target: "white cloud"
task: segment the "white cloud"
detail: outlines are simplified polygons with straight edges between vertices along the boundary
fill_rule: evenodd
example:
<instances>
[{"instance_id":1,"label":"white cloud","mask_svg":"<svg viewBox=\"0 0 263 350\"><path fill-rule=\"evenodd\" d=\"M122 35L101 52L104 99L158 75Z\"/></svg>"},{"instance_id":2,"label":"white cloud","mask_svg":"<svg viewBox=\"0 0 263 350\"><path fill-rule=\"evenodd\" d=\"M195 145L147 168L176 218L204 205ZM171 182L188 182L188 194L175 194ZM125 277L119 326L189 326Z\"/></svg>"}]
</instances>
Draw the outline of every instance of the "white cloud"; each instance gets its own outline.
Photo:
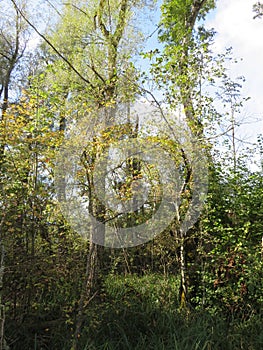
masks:
<instances>
[{"instance_id":1,"label":"white cloud","mask_svg":"<svg viewBox=\"0 0 263 350\"><path fill-rule=\"evenodd\" d=\"M233 77L241 75L245 76L246 80L243 91L245 96L250 96L251 100L246 106L242 115L251 116L260 119L260 122L254 124L246 125L246 129L242 128L247 135L251 136L251 140L255 140L256 135L263 132L263 39L263 19L253 19L254 14L252 10L253 4L257 1L253 0L217 0L217 9L209 17L207 24L208 27L213 27L217 33L215 43L215 47L218 52L223 52L226 47L233 47L233 55L238 58L242 58L242 61L230 69Z\"/></svg>"}]
</instances>

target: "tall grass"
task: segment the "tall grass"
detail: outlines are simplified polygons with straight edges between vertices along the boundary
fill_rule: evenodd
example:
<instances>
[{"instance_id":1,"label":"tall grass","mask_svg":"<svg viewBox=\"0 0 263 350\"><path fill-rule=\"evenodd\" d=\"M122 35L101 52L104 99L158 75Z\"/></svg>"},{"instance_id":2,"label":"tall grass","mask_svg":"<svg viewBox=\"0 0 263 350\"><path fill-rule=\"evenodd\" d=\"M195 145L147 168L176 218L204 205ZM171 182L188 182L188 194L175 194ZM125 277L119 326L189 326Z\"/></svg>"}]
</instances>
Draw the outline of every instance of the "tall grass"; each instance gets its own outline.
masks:
<instances>
[{"instance_id":1,"label":"tall grass","mask_svg":"<svg viewBox=\"0 0 263 350\"><path fill-rule=\"evenodd\" d=\"M213 313L209 310L180 310L177 297L179 286L177 278L173 276L168 278L156 274L141 276L132 275L128 276L108 276L105 280L99 297L93 301L86 313L85 324L80 339L79 350L213 350L263 350L263 313L252 313L245 318L234 317L227 319L223 313ZM46 332L36 334L23 323L19 329L14 327L8 330L13 332L10 338L14 339L19 337L16 343L12 345L11 350L69 350L73 327L62 321L62 323Z\"/></svg>"},{"instance_id":2,"label":"tall grass","mask_svg":"<svg viewBox=\"0 0 263 350\"><path fill-rule=\"evenodd\" d=\"M223 314L212 314L207 310L198 311L194 310L183 311L179 309L177 298L178 292L178 281L174 278L166 278L154 275L141 277L135 276L122 277L110 276L105 282L105 299L103 304L97 304L95 313L87 322L83 342L83 348L88 350L114 350L139 350L143 349L164 350L257 350L263 349L262 315L252 315L246 320L233 319L230 321L226 320Z\"/></svg>"}]
</instances>

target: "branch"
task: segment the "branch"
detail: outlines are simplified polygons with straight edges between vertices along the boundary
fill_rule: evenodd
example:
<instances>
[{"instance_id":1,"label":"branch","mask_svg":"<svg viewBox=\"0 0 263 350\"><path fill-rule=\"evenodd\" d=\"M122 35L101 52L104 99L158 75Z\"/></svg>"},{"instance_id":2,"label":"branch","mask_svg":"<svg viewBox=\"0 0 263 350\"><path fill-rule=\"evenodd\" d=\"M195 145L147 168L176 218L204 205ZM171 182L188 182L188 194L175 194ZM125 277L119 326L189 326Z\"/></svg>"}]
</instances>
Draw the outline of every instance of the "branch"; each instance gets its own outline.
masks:
<instances>
[{"instance_id":1,"label":"branch","mask_svg":"<svg viewBox=\"0 0 263 350\"><path fill-rule=\"evenodd\" d=\"M191 5L191 12L188 23L189 27L189 28L186 29L190 29L192 31L196 22L196 20L202 8L208 0L196 0L193 3L192 7Z\"/></svg>"},{"instance_id":2,"label":"branch","mask_svg":"<svg viewBox=\"0 0 263 350\"><path fill-rule=\"evenodd\" d=\"M122 36L124 29L124 25L125 23L128 6L127 5L128 0L122 0L121 6L118 18L118 22L113 36L114 36L115 45L117 46Z\"/></svg>"},{"instance_id":3,"label":"branch","mask_svg":"<svg viewBox=\"0 0 263 350\"><path fill-rule=\"evenodd\" d=\"M110 32L107 29L105 25L102 20L102 14L105 4L105 0L100 0L99 8L95 16L98 20L98 23L101 30L104 35L108 40L110 36Z\"/></svg>"},{"instance_id":4,"label":"branch","mask_svg":"<svg viewBox=\"0 0 263 350\"><path fill-rule=\"evenodd\" d=\"M65 2L67 3L63 3L63 5L70 6L71 6L79 11L86 16L89 17L87 13L88 12L86 12L77 6L73 4L69 3Z\"/></svg>"},{"instance_id":5,"label":"branch","mask_svg":"<svg viewBox=\"0 0 263 350\"><path fill-rule=\"evenodd\" d=\"M105 84L106 83L104 78L102 76L96 69L92 61L92 64L91 65L87 64L87 67L91 69L94 74ZM92 59L90 60L93 61Z\"/></svg>"},{"instance_id":6,"label":"branch","mask_svg":"<svg viewBox=\"0 0 263 350\"><path fill-rule=\"evenodd\" d=\"M233 129L233 128L231 125L227 130L222 132L222 133L209 137L206 139L209 141L213 139L215 139L222 136L226 135L227 133Z\"/></svg>"},{"instance_id":7,"label":"branch","mask_svg":"<svg viewBox=\"0 0 263 350\"><path fill-rule=\"evenodd\" d=\"M0 56L1 56L7 60L9 61L10 59L10 57L9 57L5 54L2 52L0 52Z\"/></svg>"},{"instance_id":8,"label":"branch","mask_svg":"<svg viewBox=\"0 0 263 350\"><path fill-rule=\"evenodd\" d=\"M51 2L52 1L47 0L46 1L50 6L50 7L54 9L57 14L61 17L63 16L61 14L57 9Z\"/></svg>"}]
</instances>

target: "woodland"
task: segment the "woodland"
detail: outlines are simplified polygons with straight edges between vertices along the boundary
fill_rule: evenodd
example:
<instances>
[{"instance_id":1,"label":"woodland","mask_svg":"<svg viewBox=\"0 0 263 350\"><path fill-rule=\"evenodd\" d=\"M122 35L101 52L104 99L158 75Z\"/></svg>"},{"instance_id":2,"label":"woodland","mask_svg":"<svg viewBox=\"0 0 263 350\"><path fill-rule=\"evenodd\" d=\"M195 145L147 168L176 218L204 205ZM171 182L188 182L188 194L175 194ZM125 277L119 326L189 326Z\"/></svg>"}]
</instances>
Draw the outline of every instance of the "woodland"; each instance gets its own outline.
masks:
<instances>
[{"instance_id":1,"label":"woodland","mask_svg":"<svg viewBox=\"0 0 263 350\"><path fill-rule=\"evenodd\" d=\"M228 67L236 62L230 47L219 53L214 49L215 31L205 25L207 18L221 0L0 0L0 350L139 350L143 349L170 350L262 350L263 344L263 134L256 135L257 141L250 143L242 142L238 135L242 112L249 98L242 94L245 77L230 78ZM97 161L119 142L124 146L138 138L143 139L143 148L152 143L157 144L155 150L164 150L180 175L180 186L161 181L169 175L169 166L163 169L131 154L117 165L109 179L100 174L102 195L98 195ZM73 225L75 190L69 195L71 183L67 171L71 167L73 150L79 150L79 161L74 180L87 212L95 221L79 220ZM142 240L126 241L118 246L106 237L107 228L120 235L132 227L135 233L143 227ZM170 221L166 216L158 218L159 232L147 238L152 229L150 222L168 197L173 215ZM130 117L133 107L141 104L157 111L160 121ZM147 199L139 205L133 198L135 184L143 179L150 188ZM61 151L81 120L89 128L88 140L77 134L65 153ZM187 136L172 139L160 127L162 120L173 133L180 117ZM258 1L251 9L251 18L260 23L263 19L263 5ZM134 205L133 210L121 212L109 205L114 198L121 203ZM153 133L142 136L142 124L152 127ZM164 164L164 156L151 152L157 163ZM78 224L86 233L79 232Z\"/></svg>"}]
</instances>

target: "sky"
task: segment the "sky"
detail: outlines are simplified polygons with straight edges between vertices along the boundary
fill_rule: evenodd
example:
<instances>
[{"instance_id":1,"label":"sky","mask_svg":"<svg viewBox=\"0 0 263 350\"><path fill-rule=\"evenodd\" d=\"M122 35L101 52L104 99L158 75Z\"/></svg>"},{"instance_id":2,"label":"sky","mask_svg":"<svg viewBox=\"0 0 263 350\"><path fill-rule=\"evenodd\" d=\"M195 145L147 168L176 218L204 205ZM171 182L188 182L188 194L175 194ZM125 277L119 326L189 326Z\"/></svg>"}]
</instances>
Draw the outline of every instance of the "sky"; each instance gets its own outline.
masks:
<instances>
[{"instance_id":1,"label":"sky","mask_svg":"<svg viewBox=\"0 0 263 350\"><path fill-rule=\"evenodd\" d=\"M234 78L243 74L246 80L243 86L243 96L251 98L245 105L241 113L241 119L244 120L244 124L241 128L241 132L243 140L254 142L258 134L263 133L263 39L263 19L253 19L254 14L252 8L256 0L218 0L216 10L212 11L207 18L206 25L209 28L214 28L217 33L215 39L214 49L218 52L223 52L226 47L233 47L233 56L238 59L243 59L236 64L230 66L230 75Z\"/></svg>"}]
</instances>

